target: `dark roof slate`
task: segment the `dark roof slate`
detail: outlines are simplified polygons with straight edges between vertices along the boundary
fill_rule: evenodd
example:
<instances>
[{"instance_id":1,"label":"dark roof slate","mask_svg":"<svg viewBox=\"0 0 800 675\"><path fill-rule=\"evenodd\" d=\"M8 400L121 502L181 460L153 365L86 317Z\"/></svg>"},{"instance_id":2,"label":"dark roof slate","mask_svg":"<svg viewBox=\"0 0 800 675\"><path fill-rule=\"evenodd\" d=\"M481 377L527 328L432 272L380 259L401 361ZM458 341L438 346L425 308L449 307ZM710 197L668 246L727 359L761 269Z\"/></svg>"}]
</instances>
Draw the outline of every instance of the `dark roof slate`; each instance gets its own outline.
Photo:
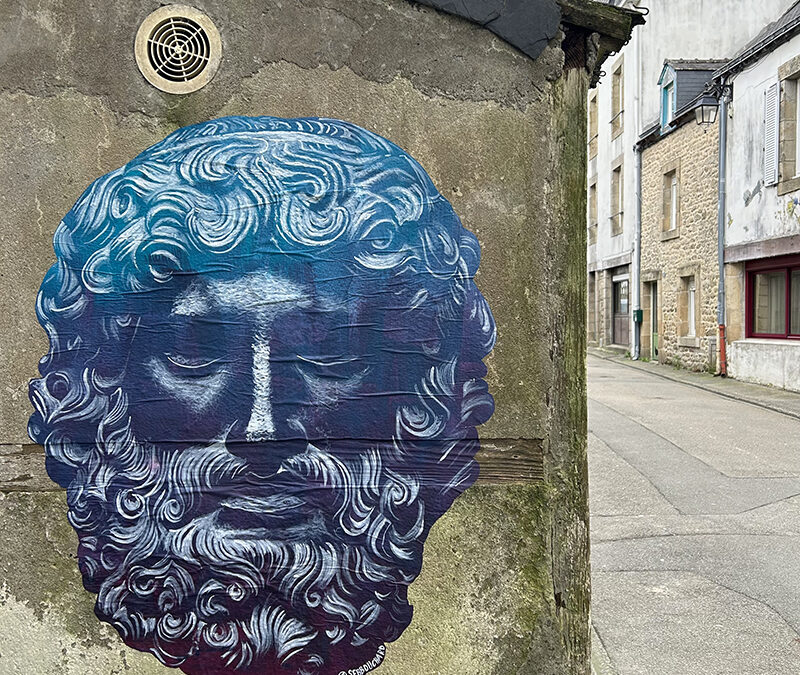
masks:
<instances>
[{"instance_id":1,"label":"dark roof slate","mask_svg":"<svg viewBox=\"0 0 800 675\"><path fill-rule=\"evenodd\" d=\"M644 14L630 9L587 0L409 0L468 20L489 30L534 60L538 57L550 41L558 35L562 23L577 25L611 39L609 45L616 51L628 40L633 27L644 23ZM607 55L609 47L603 50Z\"/></svg>"}]
</instances>

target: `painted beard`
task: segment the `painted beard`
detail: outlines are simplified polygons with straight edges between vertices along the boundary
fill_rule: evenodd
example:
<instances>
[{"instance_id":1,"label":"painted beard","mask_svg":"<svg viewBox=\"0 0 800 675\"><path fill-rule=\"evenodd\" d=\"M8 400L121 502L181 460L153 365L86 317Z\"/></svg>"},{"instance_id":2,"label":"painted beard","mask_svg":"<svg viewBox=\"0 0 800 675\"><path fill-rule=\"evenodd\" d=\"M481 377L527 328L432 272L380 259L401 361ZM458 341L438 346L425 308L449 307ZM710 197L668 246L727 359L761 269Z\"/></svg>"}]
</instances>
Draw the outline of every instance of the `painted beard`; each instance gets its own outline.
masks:
<instances>
[{"instance_id":1,"label":"painted beard","mask_svg":"<svg viewBox=\"0 0 800 675\"><path fill-rule=\"evenodd\" d=\"M277 673L295 675L326 675L357 667L383 654L383 644L397 639L412 619L406 589L419 573L427 527L419 481L384 465L377 447L344 453L309 444L305 451L284 461L276 474L264 478L251 471L247 462L231 453L223 441L179 450L136 443L125 430L116 440L86 450L68 492L69 518L79 537L79 563L85 587L98 595L95 611L101 619L112 624L129 646L152 653L162 662L190 673Z\"/></svg>"}]
</instances>

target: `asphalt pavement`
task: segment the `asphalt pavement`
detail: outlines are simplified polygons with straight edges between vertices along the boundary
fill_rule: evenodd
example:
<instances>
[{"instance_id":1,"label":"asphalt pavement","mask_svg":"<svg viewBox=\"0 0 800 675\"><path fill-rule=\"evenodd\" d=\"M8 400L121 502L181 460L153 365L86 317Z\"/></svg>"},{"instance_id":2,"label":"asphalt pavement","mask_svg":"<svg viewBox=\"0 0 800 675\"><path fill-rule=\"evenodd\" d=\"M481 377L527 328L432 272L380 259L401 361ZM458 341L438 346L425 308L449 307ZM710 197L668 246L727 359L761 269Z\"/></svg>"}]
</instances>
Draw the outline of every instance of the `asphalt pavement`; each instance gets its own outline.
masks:
<instances>
[{"instance_id":1,"label":"asphalt pavement","mask_svg":"<svg viewBox=\"0 0 800 675\"><path fill-rule=\"evenodd\" d=\"M589 354L589 439L592 576L593 671L598 675L800 675L800 395L656 366Z\"/></svg>"}]
</instances>

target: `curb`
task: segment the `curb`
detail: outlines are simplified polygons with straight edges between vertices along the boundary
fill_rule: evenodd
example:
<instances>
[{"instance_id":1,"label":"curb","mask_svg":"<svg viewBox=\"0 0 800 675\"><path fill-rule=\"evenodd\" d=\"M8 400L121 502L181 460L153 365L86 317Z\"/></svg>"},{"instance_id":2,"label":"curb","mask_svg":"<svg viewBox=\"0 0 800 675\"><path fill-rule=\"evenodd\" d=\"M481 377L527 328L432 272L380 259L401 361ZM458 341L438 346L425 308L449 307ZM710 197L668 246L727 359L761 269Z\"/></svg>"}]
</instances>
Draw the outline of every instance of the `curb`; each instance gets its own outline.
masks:
<instances>
[{"instance_id":1,"label":"curb","mask_svg":"<svg viewBox=\"0 0 800 675\"><path fill-rule=\"evenodd\" d=\"M599 636L594 625L591 625L591 675L619 675Z\"/></svg>"},{"instance_id":2,"label":"curb","mask_svg":"<svg viewBox=\"0 0 800 675\"><path fill-rule=\"evenodd\" d=\"M659 372L655 369L664 367L660 365L648 366L642 365L616 353L590 347L586 354L609 361L668 380L697 388L723 397L752 405L800 420L800 412L780 407L771 402L762 400L751 396L724 391L720 388L707 385L703 383L690 381L691 375L680 377L672 375L667 372Z\"/></svg>"}]
</instances>

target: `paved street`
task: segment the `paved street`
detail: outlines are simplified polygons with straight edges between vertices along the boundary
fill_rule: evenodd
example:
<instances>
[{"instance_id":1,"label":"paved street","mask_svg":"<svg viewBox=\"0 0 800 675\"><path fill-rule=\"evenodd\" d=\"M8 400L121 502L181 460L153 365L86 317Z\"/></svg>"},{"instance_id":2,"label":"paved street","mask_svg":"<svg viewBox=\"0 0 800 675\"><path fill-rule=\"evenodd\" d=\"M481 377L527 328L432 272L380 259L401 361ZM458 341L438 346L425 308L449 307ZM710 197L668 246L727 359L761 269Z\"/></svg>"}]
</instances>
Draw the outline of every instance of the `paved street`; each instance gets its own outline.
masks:
<instances>
[{"instance_id":1,"label":"paved street","mask_svg":"<svg viewBox=\"0 0 800 675\"><path fill-rule=\"evenodd\" d=\"M736 399L736 383L727 382L725 396L620 363L589 355L589 434L593 585L593 663L596 675L695 675L797 675L800 671L800 419Z\"/></svg>"}]
</instances>

